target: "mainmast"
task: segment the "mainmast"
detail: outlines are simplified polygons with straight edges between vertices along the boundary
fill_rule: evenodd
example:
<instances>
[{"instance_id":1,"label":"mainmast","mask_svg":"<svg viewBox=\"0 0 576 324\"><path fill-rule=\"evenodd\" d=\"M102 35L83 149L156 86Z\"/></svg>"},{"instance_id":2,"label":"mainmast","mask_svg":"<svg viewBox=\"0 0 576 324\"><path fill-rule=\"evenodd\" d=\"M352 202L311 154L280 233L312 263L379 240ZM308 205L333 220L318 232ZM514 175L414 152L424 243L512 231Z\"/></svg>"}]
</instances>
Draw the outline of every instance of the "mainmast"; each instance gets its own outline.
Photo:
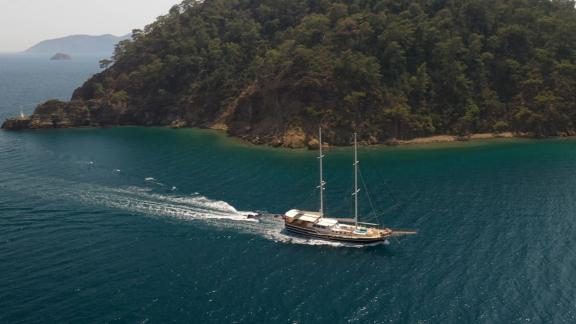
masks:
<instances>
[{"instance_id":1,"label":"mainmast","mask_svg":"<svg viewBox=\"0 0 576 324\"><path fill-rule=\"evenodd\" d=\"M318 187L320 191L320 206L319 213L322 218L324 215L324 195L325 185L326 183L323 178L323 159L324 157L322 147L322 130L320 126L319 131L319 158L318 156L319 162L319 185Z\"/></svg>"},{"instance_id":2,"label":"mainmast","mask_svg":"<svg viewBox=\"0 0 576 324\"><path fill-rule=\"evenodd\" d=\"M359 163L357 155L357 135L358 134L354 133L354 195L354 213L355 225L357 228L358 224L358 195L360 190L358 188L358 167Z\"/></svg>"}]
</instances>

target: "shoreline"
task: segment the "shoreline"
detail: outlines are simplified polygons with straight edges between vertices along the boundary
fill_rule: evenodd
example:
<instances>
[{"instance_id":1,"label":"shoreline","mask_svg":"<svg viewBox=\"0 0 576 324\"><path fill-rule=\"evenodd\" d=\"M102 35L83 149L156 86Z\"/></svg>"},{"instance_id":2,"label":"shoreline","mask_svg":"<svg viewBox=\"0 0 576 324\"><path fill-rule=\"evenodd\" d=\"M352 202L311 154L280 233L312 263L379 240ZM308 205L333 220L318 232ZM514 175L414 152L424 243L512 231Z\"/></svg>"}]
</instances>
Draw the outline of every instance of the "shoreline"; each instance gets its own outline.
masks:
<instances>
[{"instance_id":1,"label":"shoreline","mask_svg":"<svg viewBox=\"0 0 576 324\"><path fill-rule=\"evenodd\" d=\"M366 147L387 146L391 147L400 146L457 143L461 143L502 139L540 139L563 138L576 137L568 135L562 136L535 137L528 133L524 133L502 132L504 133L476 133L465 136L449 135L438 135L423 137L418 137L407 140L399 140L393 139L383 142L373 143L359 142L360 145ZM161 128L178 130L179 129L189 129L206 130L221 134L240 143L248 144L255 147L265 147L286 149L293 150L313 150L317 148L313 147L299 147L279 146L269 143L261 142L257 143L245 138L228 134L225 129L213 127L172 127L165 125L152 125L148 126L140 125L110 125L108 126L81 126L48 128L27 128L17 130L19 131L40 131L44 130L91 129L102 129L120 127L126 127ZM331 148L348 147L351 145L334 145L325 143L325 148ZM11 131L13 130L2 128L0 131Z\"/></svg>"},{"instance_id":2,"label":"shoreline","mask_svg":"<svg viewBox=\"0 0 576 324\"><path fill-rule=\"evenodd\" d=\"M481 140L507 139L516 138L525 138L536 139L536 137L529 136L528 134L517 134L510 132L504 132L499 134L491 133L481 133L471 134L466 136L446 135L439 135L424 137L418 137L413 139L407 140L392 140L382 144L392 146L408 145L431 144L443 143L460 142L465 142Z\"/></svg>"},{"instance_id":3,"label":"shoreline","mask_svg":"<svg viewBox=\"0 0 576 324\"><path fill-rule=\"evenodd\" d=\"M459 143L465 145L484 141L507 140L517 139L532 140L561 139L576 138L576 135L564 135L540 137L535 136L529 133L501 132L503 133L476 133L465 136L449 135L437 135L425 137L419 137L408 140L391 140L384 142L373 143L363 142L358 142L359 146L369 148L386 147L395 148L417 146L421 145L424 147L435 144L455 144ZM285 146L278 146L267 143L256 143L245 138L229 135L225 130L208 127L204 128L198 127L185 127L172 129L193 129L209 131L220 134L240 144L255 147L276 149L292 151L304 151L317 150L317 146L309 147L299 147L297 148ZM324 149L330 149L347 148L353 145L335 145L324 143Z\"/></svg>"},{"instance_id":4,"label":"shoreline","mask_svg":"<svg viewBox=\"0 0 576 324\"><path fill-rule=\"evenodd\" d=\"M530 133L501 132L503 133L476 133L465 136L449 135L438 135L423 137L419 137L408 140L391 140L384 142L371 143L365 142L358 142L359 146L367 148L387 147L391 148L398 147L408 147L421 145L424 147L435 144L460 144L465 145L484 141L507 140L519 139L528 140L565 139L572 138L576 138L576 135L563 135L540 137L535 136ZM209 127L185 127L181 128L171 128L174 129L193 129L209 131L223 135L237 143L243 145L248 145L257 148L267 148L294 151L304 151L317 150L317 146L307 147L297 147L279 146L268 143L255 143L246 138L230 135L225 130ZM348 148L353 145L335 145L324 143L323 148L328 149Z\"/></svg>"}]
</instances>

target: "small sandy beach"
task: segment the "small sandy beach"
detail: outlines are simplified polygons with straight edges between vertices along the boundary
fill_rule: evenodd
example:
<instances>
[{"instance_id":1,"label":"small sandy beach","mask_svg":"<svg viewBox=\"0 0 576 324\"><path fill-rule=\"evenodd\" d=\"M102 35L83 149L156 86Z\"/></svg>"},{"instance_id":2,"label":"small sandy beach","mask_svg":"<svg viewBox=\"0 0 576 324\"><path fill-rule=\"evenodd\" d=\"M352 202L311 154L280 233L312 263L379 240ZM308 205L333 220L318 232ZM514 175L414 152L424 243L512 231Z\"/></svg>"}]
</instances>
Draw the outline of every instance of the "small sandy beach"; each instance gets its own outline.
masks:
<instances>
[{"instance_id":1,"label":"small sandy beach","mask_svg":"<svg viewBox=\"0 0 576 324\"><path fill-rule=\"evenodd\" d=\"M483 140L505 138L522 137L510 132L505 132L500 134L488 133L483 133L473 134L465 137L449 135L441 135L426 137L415 138L410 140L397 140L390 143L392 145L400 145L423 144L439 143L456 142L478 140Z\"/></svg>"}]
</instances>

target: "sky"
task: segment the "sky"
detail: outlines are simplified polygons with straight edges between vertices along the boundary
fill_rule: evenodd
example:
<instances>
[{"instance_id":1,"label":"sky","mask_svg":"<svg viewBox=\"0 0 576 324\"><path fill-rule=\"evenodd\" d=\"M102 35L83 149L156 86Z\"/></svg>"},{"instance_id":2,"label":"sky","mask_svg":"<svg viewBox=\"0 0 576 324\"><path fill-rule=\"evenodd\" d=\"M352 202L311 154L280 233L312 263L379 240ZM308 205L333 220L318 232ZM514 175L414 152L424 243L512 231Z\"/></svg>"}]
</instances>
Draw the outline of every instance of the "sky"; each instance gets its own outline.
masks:
<instances>
[{"instance_id":1,"label":"sky","mask_svg":"<svg viewBox=\"0 0 576 324\"><path fill-rule=\"evenodd\" d=\"M178 4L181 0L0 0L0 52L18 52L23 51L43 40L78 34L98 35L107 34L113 34L119 36L129 34L133 29L142 28L155 20L158 16L166 14L173 5Z\"/></svg>"}]
</instances>

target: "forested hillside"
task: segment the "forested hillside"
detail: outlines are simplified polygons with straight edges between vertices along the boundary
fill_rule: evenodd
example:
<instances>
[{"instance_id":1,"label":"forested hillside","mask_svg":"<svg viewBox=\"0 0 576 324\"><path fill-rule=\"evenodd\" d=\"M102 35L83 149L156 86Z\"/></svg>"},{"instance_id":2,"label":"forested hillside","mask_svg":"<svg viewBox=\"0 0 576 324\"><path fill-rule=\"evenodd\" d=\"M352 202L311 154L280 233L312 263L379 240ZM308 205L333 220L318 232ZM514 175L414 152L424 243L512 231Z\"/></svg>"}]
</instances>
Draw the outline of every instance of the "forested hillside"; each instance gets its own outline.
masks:
<instances>
[{"instance_id":1,"label":"forested hillside","mask_svg":"<svg viewBox=\"0 0 576 324\"><path fill-rule=\"evenodd\" d=\"M134 31L133 40L120 42L112 61L102 62L107 69L94 77L75 92L73 100L86 102L92 118L89 124L141 124L213 127L227 129L229 133L259 143L294 146L313 138L319 123L327 129L326 141L335 144L347 144L353 129L357 129L363 141L374 142L439 134L465 135L470 133L514 131L541 136L572 134L576 131L576 17L575 2L566 0L218 0L193 1L186 0L143 30Z\"/></svg>"}]
</instances>

